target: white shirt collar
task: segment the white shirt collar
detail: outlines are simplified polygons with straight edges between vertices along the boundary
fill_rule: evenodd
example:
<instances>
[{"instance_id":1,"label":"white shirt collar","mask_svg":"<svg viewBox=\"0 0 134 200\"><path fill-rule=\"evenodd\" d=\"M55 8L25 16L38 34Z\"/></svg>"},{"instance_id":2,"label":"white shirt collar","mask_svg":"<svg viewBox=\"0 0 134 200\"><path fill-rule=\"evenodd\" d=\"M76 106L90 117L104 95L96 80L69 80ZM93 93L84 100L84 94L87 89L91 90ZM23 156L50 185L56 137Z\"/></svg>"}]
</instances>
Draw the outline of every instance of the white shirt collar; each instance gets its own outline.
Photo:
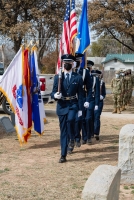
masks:
<instances>
[{"instance_id":1,"label":"white shirt collar","mask_svg":"<svg viewBox=\"0 0 134 200\"><path fill-rule=\"evenodd\" d=\"M69 72L65 70L64 73L66 79L66 75L68 72L70 78L72 74L72 70L70 71Z\"/></svg>"}]
</instances>

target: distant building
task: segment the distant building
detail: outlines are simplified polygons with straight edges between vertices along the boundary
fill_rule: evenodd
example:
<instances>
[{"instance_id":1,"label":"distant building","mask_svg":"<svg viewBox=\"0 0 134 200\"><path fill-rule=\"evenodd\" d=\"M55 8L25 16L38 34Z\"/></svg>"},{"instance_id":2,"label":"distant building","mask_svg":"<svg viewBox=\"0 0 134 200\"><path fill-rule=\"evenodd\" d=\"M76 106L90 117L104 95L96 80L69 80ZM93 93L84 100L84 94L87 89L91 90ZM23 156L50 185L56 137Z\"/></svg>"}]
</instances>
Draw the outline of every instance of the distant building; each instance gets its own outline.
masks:
<instances>
[{"instance_id":1,"label":"distant building","mask_svg":"<svg viewBox=\"0 0 134 200\"><path fill-rule=\"evenodd\" d=\"M107 55L104 61L102 61L103 66L103 70L106 71L124 70L131 69L134 73L134 54L107 54Z\"/></svg>"}]
</instances>

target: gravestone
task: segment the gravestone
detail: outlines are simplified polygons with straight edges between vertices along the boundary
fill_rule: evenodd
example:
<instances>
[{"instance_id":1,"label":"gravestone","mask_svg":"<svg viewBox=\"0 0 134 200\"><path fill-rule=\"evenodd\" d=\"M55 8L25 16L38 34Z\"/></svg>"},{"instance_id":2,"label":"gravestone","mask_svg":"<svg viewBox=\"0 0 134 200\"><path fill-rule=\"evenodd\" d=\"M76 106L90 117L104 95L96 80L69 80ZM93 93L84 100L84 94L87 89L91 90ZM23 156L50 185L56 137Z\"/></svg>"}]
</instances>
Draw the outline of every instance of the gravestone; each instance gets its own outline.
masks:
<instances>
[{"instance_id":1,"label":"gravestone","mask_svg":"<svg viewBox=\"0 0 134 200\"><path fill-rule=\"evenodd\" d=\"M124 126L123 126L121 130L120 129L119 140L119 149L118 162L118 166L121 170L121 182L123 183L134 184L134 124L128 124Z\"/></svg>"},{"instance_id":2,"label":"gravestone","mask_svg":"<svg viewBox=\"0 0 134 200\"><path fill-rule=\"evenodd\" d=\"M15 129L12 123L9 118L10 117L2 117L1 119L0 117L0 122L1 124L4 128L7 133L14 132L15 132Z\"/></svg>"},{"instance_id":3,"label":"gravestone","mask_svg":"<svg viewBox=\"0 0 134 200\"><path fill-rule=\"evenodd\" d=\"M85 200L118 200L119 198L120 181L121 175L121 171L118 167L109 165L101 165L97 167L89 177L85 184L84 188L82 192L82 199Z\"/></svg>"}]
</instances>

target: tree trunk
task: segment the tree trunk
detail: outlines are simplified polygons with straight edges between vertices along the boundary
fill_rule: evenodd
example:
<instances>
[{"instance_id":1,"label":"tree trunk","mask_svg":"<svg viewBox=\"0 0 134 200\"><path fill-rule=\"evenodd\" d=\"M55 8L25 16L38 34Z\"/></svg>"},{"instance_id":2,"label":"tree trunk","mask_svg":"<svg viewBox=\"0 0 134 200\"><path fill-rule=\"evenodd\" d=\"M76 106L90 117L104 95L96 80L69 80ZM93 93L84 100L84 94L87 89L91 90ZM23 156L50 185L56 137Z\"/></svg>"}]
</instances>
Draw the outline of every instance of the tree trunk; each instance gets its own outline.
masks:
<instances>
[{"instance_id":1,"label":"tree trunk","mask_svg":"<svg viewBox=\"0 0 134 200\"><path fill-rule=\"evenodd\" d=\"M22 43L22 38L20 36L17 41L16 38L13 38L14 44L14 51L17 53L20 48L20 47Z\"/></svg>"},{"instance_id":2,"label":"tree trunk","mask_svg":"<svg viewBox=\"0 0 134 200\"><path fill-rule=\"evenodd\" d=\"M41 62L41 60L42 60L45 49L46 44L45 44L43 45L42 45L40 49L38 51L38 64L40 70L43 66Z\"/></svg>"}]
</instances>

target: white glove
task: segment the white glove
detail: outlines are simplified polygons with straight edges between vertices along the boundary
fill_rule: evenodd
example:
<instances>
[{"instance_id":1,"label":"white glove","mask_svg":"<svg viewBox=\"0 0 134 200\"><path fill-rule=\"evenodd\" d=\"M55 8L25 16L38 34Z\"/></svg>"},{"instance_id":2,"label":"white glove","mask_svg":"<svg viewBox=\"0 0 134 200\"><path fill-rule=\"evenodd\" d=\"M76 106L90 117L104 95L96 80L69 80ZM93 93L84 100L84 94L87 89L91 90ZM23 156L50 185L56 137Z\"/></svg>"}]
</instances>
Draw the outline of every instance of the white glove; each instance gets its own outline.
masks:
<instances>
[{"instance_id":1,"label":"white glove","mask_svg":"<svg viewBox=\"0 0 134 200\"><path fill-rule=\"evenodd\" d=\"M78 111L78 117L82 116L82 111L80 111L82 110Z\"/></svg>"},{"instance_id":2,"label":"white glove","mask_svg":"<svg viewBox=\"0 0 134 200\"><path fill-rule=\"evenodd\" d=\"M95 109L93 110L98 110L98 105L95 105Z\"/></svg>"},{"instance_id":3,"label":"white glove","mask_svg":"<svg viewBox=\"0 0 134 200\"><path fill-rule=\"evenodd\" d=\"M103 96L101 94L100 96L100 100L103 100Z\"/></svg>"},{"instance_id":4,"label":"white glove","mask_svg":"<svg viewBox=\"0 0 134 200\"><path fill-rule=\"evenodd\" d=\"M88 108L89 106L89 102L85 102L84 105L85 108Z\"/></svg>"},{"instance_id":5,"label":"white glove","mask_svg":"<svg viewBox=\"0 0 134 200\"><path fill-rule=\"evenodd\" d=\"M54 98L57 99L61 99L62 94L58 92L57 91L54 95Z\"/></svg>"}]
</instances>

